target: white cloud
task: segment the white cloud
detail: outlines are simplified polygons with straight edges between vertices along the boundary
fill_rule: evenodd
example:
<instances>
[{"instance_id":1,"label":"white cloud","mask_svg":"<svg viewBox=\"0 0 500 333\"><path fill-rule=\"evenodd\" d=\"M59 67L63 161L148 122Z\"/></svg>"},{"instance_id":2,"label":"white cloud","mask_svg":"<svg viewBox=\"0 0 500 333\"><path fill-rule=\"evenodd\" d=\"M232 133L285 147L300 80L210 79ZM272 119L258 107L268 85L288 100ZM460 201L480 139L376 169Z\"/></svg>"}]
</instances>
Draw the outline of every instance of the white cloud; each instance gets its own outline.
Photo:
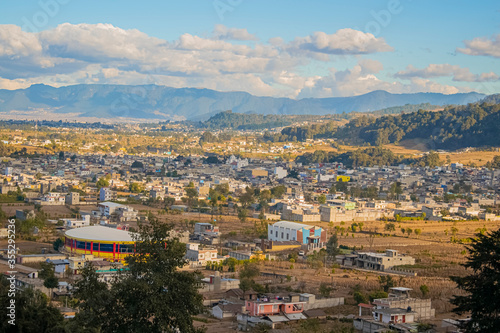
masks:
<instances>
[{"instance_id":1,"label":"white cloud","mask_svg":"<svg viewBox=\"0 0 500 333\"><path fill-rule=\"evenodd\" d=\"M393 48L387 44L383 38L377 38L372 34L348 28L338 30L338 31L333 34L327 34L324 32L316 32L312 35L305 37L298 37L291 43L291 47L297 49L307 51L337 55L348 55L365 54L381 52L388 52L393 51Z\"/></svg>"},{"instance_id":2,"label":"white cloud","mask_svg":"<svg viewBox=\"0 0 500 333\"><path fill-rule=\"evenodd\" d=\"M228 40L251 41L256 41L260 38L248 32L247 29L229 28L221 24L216 24L214 30L213 35L215 39Z\"/></svg>"},{"instance_id":3,"label":"white cloud","mask_svg":"<svg viewBox=\"0 0 500 333\"><path fill-rule=\"evenodd\" d=\"M174 87L188 87L207 88L225 91L243 90L253 94L282 97L328 97L356 95L379 89L395 92L430 91L451 91L453 87L439 85L431 81L412 77L410 83L388 82L377 77L385 69L381 62L360 57L359 54L393 51L382 38L351 29L342 29L330 35L320 32L288 42L279 37L272 38L265 42L261 42L246 30L216 25L210 38L205 38L187 33L172 41L152 37L136 29L126 30L107 24L65 24L37 33L24 32L18 26L0 24L0 88L9 89L25 88L33 83L43 83L58 86L82 83L133 84L156 84ZM326 63L340 57L357 56L359 61L354 67L339 71L332 68L326 76L315 75L318 63L323 71ZM495 73L472 74L464 70L454 70L454 77L466 80L469 74L476 80L489 81L497 78ZM232 43L236 41L257 41L250 43Z\"/></svg>"},{"instance_id":4,"label":"white cloud","mask_svg":"<svg viewBox=\"0 0 500 333\"><path fill-rule=\"evenodd\" d=\"M476 82L498 81L500 77L492 72L488 73L474 74L470 72L469 68L463 68L457 65L445 64L431 64L424 68L418 69L411 65L407 66L406 70L396 73L395 77L403 79L420 78L448 77L452 77L453 81Z\"/></svg>"},{"instance_id":5,"label":"white cloud","mask_svg":"<svg viewBox=\"0 0 500 333\"><path fill-rule=\"evenodd\" d=\"M410 78L410 83L406 84L396 81L390 82L379 79L376 75L382 68L382 64L373 60L361 59L358 64L349 69L338 71L332 68L329 75L314 78L311 84L303 87L297 95L298 98L319 97L348 96L364 94L376 90L384 90L393 93L405 93L432 92L448 94L471 91L471 88L459 88L449 85L443 85L430 80L416 77Z\"/></svg>"},{"instance_id":6,"label":"white cloud","mask_svg":"<svg viewBox=\"0 0 500 333\"><path fill-rule=\"evenodd\" d=\"M495 35L490 38L484 37L477 37L471 40L464 41L466 48L457 48L458 52L469 55L489 56L497 58L500 58L500 34Z\"/></svg>"}]
</instances>

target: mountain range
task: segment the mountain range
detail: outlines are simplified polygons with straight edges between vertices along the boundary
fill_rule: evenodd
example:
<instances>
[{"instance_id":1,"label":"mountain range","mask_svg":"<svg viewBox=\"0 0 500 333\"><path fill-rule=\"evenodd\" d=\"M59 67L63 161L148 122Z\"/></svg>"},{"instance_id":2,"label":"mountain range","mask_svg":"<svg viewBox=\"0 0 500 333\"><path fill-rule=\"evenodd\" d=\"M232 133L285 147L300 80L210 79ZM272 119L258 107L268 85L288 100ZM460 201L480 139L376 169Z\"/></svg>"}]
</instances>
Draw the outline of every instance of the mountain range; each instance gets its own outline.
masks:
<instances>
[{"instance_id":1,"label":"mountain range","mask_svg":"<svg viewBox=\"0 0 500 333\"><path fill-rule=\"evenodd\" d=\"M25 89L11 90L0 90L0 113L4 114L3 119L11 112L21 112L29 118L29 114L42 111L57 116L72 114L78 117L95 117L109 120L122 118L172 120L204 120L221 111L229 110L240 113L281 114L312 114L316 115L346 113L354 111L367 112L400 105L426 103L434 105L445 105L452 104L461 105L478 101L486 96L476 92L452 94L429 93L393 94L383 91L375 91L362 95L349 97L311 98L296 100L288 98L260 97L244 92L221 92L209 89L187 88L173 88L164 86L150 85L133 86L129 85L112 85L82 84L56 88L48 85L37 84Z\"/></svg>"}]
</instances>

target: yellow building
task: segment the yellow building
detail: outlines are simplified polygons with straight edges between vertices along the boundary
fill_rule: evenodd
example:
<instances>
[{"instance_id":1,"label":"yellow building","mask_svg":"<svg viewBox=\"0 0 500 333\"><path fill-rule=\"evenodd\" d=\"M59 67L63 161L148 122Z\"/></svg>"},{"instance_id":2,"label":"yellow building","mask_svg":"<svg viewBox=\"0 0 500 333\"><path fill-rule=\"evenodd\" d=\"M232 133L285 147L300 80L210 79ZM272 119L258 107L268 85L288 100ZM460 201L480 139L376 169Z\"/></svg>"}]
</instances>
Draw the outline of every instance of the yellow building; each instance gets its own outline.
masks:
<instances>
[{"instance_id":1,"label":"yellow building","mask_svg":"<svg viewBox=\"0 0 500 333\"><path fill-rule=\"evenodd\" d=\"M68 254L75 255L79 255L90 254L98 258L105 258L112 261L123 261L127 255L134 254L135 242L132 237L133 233L117 229L101 226L90 226L66 231L65 236L65 250Z\"/></svg>"},{"instance_id":2,"label":"yellow building","mask_svg":"<svg viewBox=\"0 0 500 333\"><path fill-rule=\"evenodd\" d=\"M337 176L336 181L338 182L340 181L345 182L349 182L350 180L350 176L338 175Z\"/></svg>"}]
</instances>

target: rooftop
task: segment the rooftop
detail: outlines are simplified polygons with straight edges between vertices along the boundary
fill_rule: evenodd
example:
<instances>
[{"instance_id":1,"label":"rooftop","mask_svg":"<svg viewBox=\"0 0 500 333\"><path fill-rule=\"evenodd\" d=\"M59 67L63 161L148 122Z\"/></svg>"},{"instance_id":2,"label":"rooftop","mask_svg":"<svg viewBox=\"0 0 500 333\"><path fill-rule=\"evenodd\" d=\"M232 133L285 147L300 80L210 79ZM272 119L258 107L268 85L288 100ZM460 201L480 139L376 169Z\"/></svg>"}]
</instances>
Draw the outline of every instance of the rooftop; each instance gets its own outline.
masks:
<instances>
[{"instance_id":1,"label":"rooftop","mask_svg":"<svg viewBox=\"0 0 500 333\"><path fill-rule=\"evenodd\" d=\"M90 227L85 227L66 231L65 236L72 238L94 240L94 241L125 242L134 242L132 235L134 234L127 231L101 226L88 226Z\"/></svg>"},{"instance_id":2,"label":"rooftop","mask_svg":"<svg viewBox=\"0 0 500 333\"><path fill-rule=\"evenodd\" d=\"M280 221L273 224L274 227L280 227L292 229L303 229L301 228L309 229L313 228L313 226L299 223L287 221Z\"/></svg>"}]
</instances>

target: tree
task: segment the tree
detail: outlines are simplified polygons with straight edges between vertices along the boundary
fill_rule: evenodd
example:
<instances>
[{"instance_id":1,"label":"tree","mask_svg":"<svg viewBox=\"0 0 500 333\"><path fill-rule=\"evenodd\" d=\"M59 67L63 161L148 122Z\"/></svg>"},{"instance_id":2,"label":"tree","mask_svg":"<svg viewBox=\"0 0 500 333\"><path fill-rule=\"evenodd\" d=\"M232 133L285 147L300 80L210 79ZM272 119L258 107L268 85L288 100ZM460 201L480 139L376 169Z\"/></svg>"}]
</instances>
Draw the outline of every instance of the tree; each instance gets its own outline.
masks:
<instances>
[{"instance_id":1,"label":"tree","mask_svg":"<svg viewBox=\"0 0 500 333\"><path fill-rule=\"evenodd\" d=\"M395 227L394 223L386 223L384 227L384 230L389 232L394 231L395 231Z\"/></svg>"},{"instance_id":2,"label":"tree","mask_svg":"<svg viewBox=\"0 0 500 333\"><path fill-rule=\"evenodd\" d=\"M500 325L500 290L499 286L500 280L500 229L496 231L483 234L476 234L476 238L472 239L472 243L466 247L469 253L467 261L462 265L469 270L470 274L463 277L453 276L452 278L459 288L468 294L464 296L455 296L451 301L456 307L453 311L459 314L470 312L471 320L465 323L466 332L497 332Z\"/></svg>"},{"instance_id":3,"label":"tree","mask_svg":"<svg viewBox=\"0 0 500 333\"><path fill-rule=\"evenodd\" d=\"M60 238L57 238L53 243L53 247L55 251L59 251L59 248L64 245L64 241Z\"/></svg>"},{"instance_id":4,"label":"tree","mask_svg":"<svg viewBox=\"0 0 500 333\"><path fill-rule=\"evenodd\" d=\"M96 185L99 189L103 187L108 187L109 185L109 181L104 177L100 178L96 183Z\"/></svg>"},{"instance_id":5,"label":"tree","mask_svg":"<svg viewBox=\"0 0 500 333\"><path fill-rule=\"evenodd\" d=\"M329 238L329 239L326 246L326 251L328 255L331 259L335 258L335 256L339 254L338 242L338 238L336 233Z\"/></svg>"},{"instance_id":6,"label":"tree","mask_svg":"<svg viewBox=\"0 0 500 333\"><path fill-rule=\"evenodd\" d=\"M319 287L319 292L321 296L325 297L329 297L331 292L333 289L328 283L322 282Z\"/></svg>"},{"instance_id":7,"label":"tree","mask_svg":"<svg viewBox=\"0 0 500 333\"><path fill-rule=\"evenodd\" d=\"M383 275L378 277L379 282L384 291L384 292L388 292L390 288L394 287L395 283L392 277L393 276L387 275L388 276Z\"/></svg>"},{"instance_id":8,"label":"tree","mask_svg":"<svg viewBox=\"0 0 500 333\"><path fill-rule=\"evenodd\" d=\"M105 283L98 281L97 274L92 266L84 268L81 280L77 282L75 295L79 300L79 311L74 320L86 331L116 332L202 332L193 327L192 316L203 311L202 298L198 291L200 277L198 273L178 270L186 264L184 256L186 250L184 244L180 243L178 239L169 237L171 229L169 225L160 223L154 217L149 224L139 224L139 229L136 237L135 254L126 257L125 262L128 269L118 271L116 278L109 288Z\"/></svg>"},{"instance_id":9,"label":"tree","mask_svg":"<svg viewBox=\"0 0 500 333\"><path fill-rule=\"evenodd\" d=\"M52 295L52 291L53 289L58 287L59 283L59 281L57 277L54 276L56 275L51 275L46 278L43 283L44 287L45 287L51 290L51 297Z\"/></svg>"},{"instance_id":10,"label":"tree","mask_svg":"<svg viewBox=\"0 0 500 333\"><path fill-rule=\"evenodd\" d=\"M243 268L240 270L239 275L240 279L252 279L260 275L260 270L257 264L257 263L246 261L248 262L245 262Z\"/></svg>"},{"instance_id":11,"label":"tree","mask_svg":"<svg viewBox=\"0 0 500 333\"><path fill-rule=\"evenodd\" d=\"M356 291L353 293L353 297L357 305L358 304L363 303L367 303L367 300L365 295L360 291Z\"/></svg>"},{"instance_id":12,"label":"tree","mask_svg":"<svg viewBox=\"0 0 500 333\"><path fill-rule=\"evenodd\" d=\"M325 204L326 202L326 196L324 194L320 194L322 195L318 196L317 200L319 204Z\"/></svg>"},{"instance_id":13,"label":"tree","mask_svg":"<svg viewBox=\"0 0 500 333\"><path fill-rule=\"evenodd\" d=\"M378 290L379 291L375 291L369 294L369 298L370 302L372 302L376 299L388 298L388 293L384 291Z\"/></svg>"},{"instance_id":14,"label":"tree","mask_svg":"<svg viewBox=\"0 0 500 333\"><path fill-rule=\"evenodd\" d=\"M135 182L129 185L129 190L133 193L141 193L144 189L144 188L143 184Z\"/></svg>"},{"instance_id":15,"label":"tree","mask_svg":"<svg viewBox=\"0 0 500 333\"><path fill-rule=\"evenodd\" d=\"M243 224L246 221L248 213L248 210L245 208L241 208L239 209L238 210L238 217Z\"/></svg>"},{"instance_id":16,"label":"tree","mask_svg":"<svg viewBox=\"0 0 500 333\"><path fill-rule=\"evenodd\" d=\"M131 168L143 168L144 166L142 162L138 161L134 161L131 166Z\"/></svg>"},{"instance_id":17,"label":"tree","mask_svg":"<svg viewBox=\"0 0 500 333\"><path fill-rule=\"evenodd\" d=\"M427 297L426 296L429 292L429 287L426 285L424 284L420 286L420 290L423 296L423 297Z\"/></svg>"},{"instance_id":18,"label":"tree","mask_svg":"<svg viewBox=\"0 0 500 333\"><path fill-rule=\"evenodd\" d=\"M51 305L47 296L38 290L30 288L26 288L16 291L15 300L15 325L11 325L8 321L10 320L8 309L12 298L9 295L10 283L3 274L0 278L0 305L4 311L4 317L0 322L0 332L11 333L17 332L30 333L61 333L65 332L64 325L64 318L58 309Z\"/></svg>"}]
</instances>

